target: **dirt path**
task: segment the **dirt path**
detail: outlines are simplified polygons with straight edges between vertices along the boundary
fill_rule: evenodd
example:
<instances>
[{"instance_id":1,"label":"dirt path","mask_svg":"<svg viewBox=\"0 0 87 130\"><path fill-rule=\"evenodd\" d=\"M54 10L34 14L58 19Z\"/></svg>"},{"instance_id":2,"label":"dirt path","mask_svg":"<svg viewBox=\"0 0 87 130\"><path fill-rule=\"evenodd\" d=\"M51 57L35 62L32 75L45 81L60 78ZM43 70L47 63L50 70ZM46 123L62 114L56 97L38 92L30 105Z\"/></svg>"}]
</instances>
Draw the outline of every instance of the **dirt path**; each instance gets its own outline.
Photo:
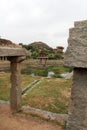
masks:
<instances>
[{"instance_id":1,"label":"dirt path","mask_svg":"<svg viewBox=\"0 0 87 130\"><path fill-rule=\"evenodd\" d=\"M18 114L14 114L16 115L11 114L11 112L9 108L9 106L5 105L0 105L0 130L62 130L61 127L54 123L45 121L40 119L36 117L28 116L30 115Z\"/></svg>"}]
</instances>

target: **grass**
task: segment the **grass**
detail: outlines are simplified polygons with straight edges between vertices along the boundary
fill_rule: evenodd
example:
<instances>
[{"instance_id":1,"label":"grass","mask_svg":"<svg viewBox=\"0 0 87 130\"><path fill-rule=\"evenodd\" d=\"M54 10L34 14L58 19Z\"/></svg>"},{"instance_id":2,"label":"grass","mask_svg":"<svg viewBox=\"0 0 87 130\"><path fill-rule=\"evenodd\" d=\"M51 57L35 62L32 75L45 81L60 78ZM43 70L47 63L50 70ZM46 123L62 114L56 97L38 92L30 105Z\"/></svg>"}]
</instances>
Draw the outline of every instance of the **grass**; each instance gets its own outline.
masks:
<instances>
[{"instance_id":1,"label":"grass","mask_svg":"<svg viewBox=\"0 0 87 130\"><path fill-rule=\"evenodd\" d=\"M41 68L28 66L27 68L22 70L22 72L21 70L22 74L26 74L29 75L34 74L36 76L47 76L47 72L48 74L47 69L48 68L43 68L45 69Z\"/></svg>"},{"instance_id":2,"label":"grass","mask_svg":"<svg viewBox=\"0 0 87 130\"><path fill-rule=\"evenodd\" d=\"M69 80L54 78L49 79L47 78L41 78L41 82L34 88L28 93L27 94L24 98L23 96L22 103L24 105L31 105L29 106L33 107L49 111L56 113L67 113L68 111L68 106L69 102L70 92L72 82L73 81ZM0 100L9 100L10 90L10 85L11 87L10 80L10 74L3 74L5 75L0 75ZM28 75L22 75L22 88L23 88L29 84L30 83L39 78L41 77L32 77Z\"/></svg>"},{"instance_id":3,"label":"grass","mask_svg":"<svg viewBox=\"0 0 87 130\"><path fill-rule=\"evenodd\" d=\"M10 80L9 76L11 75L8 74L2 74L4 75L0 75L0 100L7 100L5 101L9 100L9 99L10 95L9 97L10 88L11 84L10 86Z\"/></svg>"},{"instance_id":4,"label":"grass","mask_svg":"<svg viewBox=\"0 0 87 130\"><path fill-rule=\"evenodd\" d=\"M57 113L67 113L68 111L69 98L70 94L71 85L72 81L71 80L57 79L43 79L41 83L36 86L38 87L35 87L32 91L27 94L27 95L23 100L23 104L26 105L28 104L29 105L32 107L33 107L49 111Z\"/></svg>"},{"instance_id":5,"label":"grass","mask_svg":"<svg viewBox=\"0 0 87 130\"><path fill-rule=\"evenodd\" d=\"M11 86L10 79L10 73L6 73L4 74L0 74L0 100L5 100L6 101L10 99L10 90ZM29 84L39 78L40 77L33 77L26 75L22 75L22 88L24 88Z\"/></svg>"},{"instance_id":6,"label":"grass","mask_svg":"<svg viewBox=\"0 0 87 130\"><path fill-rule=\"evenodd\" d=\"M70 72L72 71L72 69L67 67L61 66L49 66L45 68L41 67L43 68L29 66L27 68L22 70L22 74L26 74L29 75L33 73L34 75L38 76L42 76L47 77L49 71L50 72L51 71L55 73L54 77L60 77L60 75L61 73Z\"/></svg>"},{"instance_id":7,"label":"grass","mask_svg":"<svg viewBox=\"0 0 87 130\"><path fill-rule=\"evenodd\" d=\"M37 80L41 77L34 77L26 75L22 75L22 88L24 88L28 85L35 81L36 80Z\"/></svg>"}]
</instances>

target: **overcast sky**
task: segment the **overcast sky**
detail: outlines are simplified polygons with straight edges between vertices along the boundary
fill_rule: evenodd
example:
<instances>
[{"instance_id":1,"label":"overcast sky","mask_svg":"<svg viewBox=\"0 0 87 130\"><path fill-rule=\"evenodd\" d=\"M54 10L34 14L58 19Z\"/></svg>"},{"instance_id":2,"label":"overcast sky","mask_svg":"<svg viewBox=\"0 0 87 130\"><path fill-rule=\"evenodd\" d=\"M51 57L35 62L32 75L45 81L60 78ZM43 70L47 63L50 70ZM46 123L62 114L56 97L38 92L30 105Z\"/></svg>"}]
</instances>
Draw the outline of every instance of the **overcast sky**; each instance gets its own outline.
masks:
<instances>
[{"instance_id":1,"label":"overcast sky","mask_svg":"<svg viewBox=\"0 0 87 130\"><path fill-rule=\"evenodd\" d=\"M0 34L1 38L9 39L10 40L16 43L22 43L27 44L31 43L35 41L41 41L46 43L50 46L52 47L61 46L67 47L68 32L69 28L73 27L74 21L85 20L87 19L87 0L0 0Z\"/></svg>"}]
</instances>

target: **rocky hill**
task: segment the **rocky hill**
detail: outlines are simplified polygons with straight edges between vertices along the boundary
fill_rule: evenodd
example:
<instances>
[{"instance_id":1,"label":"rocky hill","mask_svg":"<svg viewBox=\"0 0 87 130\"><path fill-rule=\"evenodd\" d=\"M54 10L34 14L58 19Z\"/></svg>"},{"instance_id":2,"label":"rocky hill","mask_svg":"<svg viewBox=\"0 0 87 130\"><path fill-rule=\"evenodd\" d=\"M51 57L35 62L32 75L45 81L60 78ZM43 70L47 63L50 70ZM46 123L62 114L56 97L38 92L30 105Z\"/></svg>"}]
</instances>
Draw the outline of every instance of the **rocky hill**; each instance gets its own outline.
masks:
<instances>
[{"instance_id":1,"label":"rocky hill","mask_svg":"<svg viewBox=\"0 0 87 130\"><path fill-rule=\"evenodd\" d=\"M60 52L59 49L58 47L58 49L54 49L49 46L45 43L38 41L40 42L34 42L30 44L26 45L20 43L20 45L23 45L21 46L25 48L29 51L30 55L30 58L36 59L41 55L42 51L47 58L48 56L48 59L62 59L63 58L62 54L64 54Z\"/></svg>"},{"instance_id":2,"label":"rocky hill","mask_svg":"<svg viewBox=\"0 0 87 130\"><path fill-rule=\"evenodd\" d=\"M45 43L38 41L40 42L34 42L28 45L29 46L36 47L40 49L44 49L53 50L53 48L52 48Z\"/></svg>"},{"instance_id":3,"label":"rocky hill","mask_svg":"<svg viewBox=\"0 0 87 130\"><path fill-rule=\"evenodd\" d=\"M16 44L9 40L0 38L0 47L6 47L15 48L19 48L20 46Z\"/></svg>"}]
</instances>

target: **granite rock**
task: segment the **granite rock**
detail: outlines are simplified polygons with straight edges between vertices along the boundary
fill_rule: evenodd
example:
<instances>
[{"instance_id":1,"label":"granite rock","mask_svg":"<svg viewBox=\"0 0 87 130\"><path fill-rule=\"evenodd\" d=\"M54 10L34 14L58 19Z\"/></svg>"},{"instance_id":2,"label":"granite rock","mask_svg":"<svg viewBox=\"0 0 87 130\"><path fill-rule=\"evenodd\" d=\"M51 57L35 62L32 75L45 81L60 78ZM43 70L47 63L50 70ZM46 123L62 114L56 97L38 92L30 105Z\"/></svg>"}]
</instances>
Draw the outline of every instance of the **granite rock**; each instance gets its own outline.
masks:
<instances>
[{"instance_id":1,"label":"granite rock","mask_svg":"<svg viewBox=\"0 0 87 130\"><path fill-rule=\"evenodd\" d=\"M65 66L74 67L78 67L79 69L79 67L83 68L87 68L87 20L79 22L75 22L75 27L70 29L69 32L68 47L65 53Z\"/></svg>"}]
</instances>

